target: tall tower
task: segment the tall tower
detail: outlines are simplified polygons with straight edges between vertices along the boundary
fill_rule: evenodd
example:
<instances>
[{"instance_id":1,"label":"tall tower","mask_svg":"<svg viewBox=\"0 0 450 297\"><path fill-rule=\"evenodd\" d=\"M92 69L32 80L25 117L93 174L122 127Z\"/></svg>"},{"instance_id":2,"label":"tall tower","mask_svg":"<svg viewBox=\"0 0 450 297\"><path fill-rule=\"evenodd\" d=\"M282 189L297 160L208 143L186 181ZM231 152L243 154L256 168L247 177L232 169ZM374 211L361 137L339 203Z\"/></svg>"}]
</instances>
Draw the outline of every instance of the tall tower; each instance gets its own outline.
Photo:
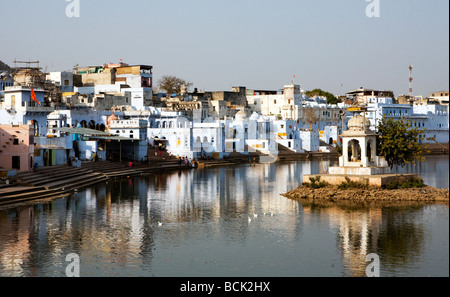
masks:
<instances>
[{"instance_id":1,"label":"tall tower","mask_svg":"<svg viewBox=\"0 0 450 297\"><path fill-rule=\"evenodd\" d=\"M412 98L412 83L413 79L412 74L413 67L411 64L409 67L409 91L410 101Z\"/></svg>"}]
</instances>

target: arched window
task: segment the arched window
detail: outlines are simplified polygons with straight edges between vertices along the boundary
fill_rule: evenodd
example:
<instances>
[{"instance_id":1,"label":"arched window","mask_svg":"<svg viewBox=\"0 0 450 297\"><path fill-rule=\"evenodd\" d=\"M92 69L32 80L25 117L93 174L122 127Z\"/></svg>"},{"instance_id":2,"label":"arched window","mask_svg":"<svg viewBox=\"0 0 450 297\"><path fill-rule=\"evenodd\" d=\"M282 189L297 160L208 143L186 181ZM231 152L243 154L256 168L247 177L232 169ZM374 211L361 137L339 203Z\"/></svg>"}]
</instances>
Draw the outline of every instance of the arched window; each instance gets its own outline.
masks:
<instances>
[{"instance_id":1,"label":"arched window","mask_svg":"<svg viewBox=\"0 0 450 297\"><path fill-rule=\"evenodd\" d=\"M352 162L356 162L361 161L361 148L358 140L354 139L348 142L348 161Z\"/></svg>"},{"instance_id":2,"label":"arched window","mask_svg":"<svg viewBox=\"0 0 450 297\"><path fill-rule=\"evenodd\" d=\"M35 137L38 137L40 132L39 124L37 120L33 120L33 125Z\"/></svg>"},{"instance_id":3,"label":"arched window","mask_svg":"<svg viewBox=\"0 0 450 297\"><path fill-rule=\"evenodd\" d=\"M366 156L367 156L369 162L372 163L374 161L373 158L373 151L374 147L371 140L369 140L367 144L366 152Z\"/></svg>"}]
</instances>

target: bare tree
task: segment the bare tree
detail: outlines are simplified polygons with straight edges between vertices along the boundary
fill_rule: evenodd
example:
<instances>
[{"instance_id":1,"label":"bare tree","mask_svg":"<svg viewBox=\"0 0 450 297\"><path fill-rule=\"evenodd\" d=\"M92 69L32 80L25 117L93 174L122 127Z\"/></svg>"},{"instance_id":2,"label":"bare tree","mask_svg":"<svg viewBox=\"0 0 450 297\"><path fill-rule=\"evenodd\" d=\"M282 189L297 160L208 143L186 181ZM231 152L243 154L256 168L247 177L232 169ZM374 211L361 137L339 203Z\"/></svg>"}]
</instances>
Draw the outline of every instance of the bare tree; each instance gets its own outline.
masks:
<instances>
[{"instance_id":1,"label":"bare tree","mask_svg":"<svg viewBox=\"0 0 450 297\"><path fill-rule=\"evenodd\" d=\"M303 116L305 120L309 125L309 130L311 131L313 130L312 127L320 118L316 115L316 109L315 109L311 107L307 107L309 108L304 108Z\"/></svg>"},{"instance_id":2,"label":"bare tree","mask_svg":"<svg viewBox=\"0 0 450 297\"><path fill-rule=\"evenodd\" d=\"M193 84L180 78L173 76L162 76L160 80L158 82L158 87L162 90L166 91L168 97L169 97L173 94L179 94L181 90L181 88L184 84L187 87Z\"/></svg>"}]
</instances>

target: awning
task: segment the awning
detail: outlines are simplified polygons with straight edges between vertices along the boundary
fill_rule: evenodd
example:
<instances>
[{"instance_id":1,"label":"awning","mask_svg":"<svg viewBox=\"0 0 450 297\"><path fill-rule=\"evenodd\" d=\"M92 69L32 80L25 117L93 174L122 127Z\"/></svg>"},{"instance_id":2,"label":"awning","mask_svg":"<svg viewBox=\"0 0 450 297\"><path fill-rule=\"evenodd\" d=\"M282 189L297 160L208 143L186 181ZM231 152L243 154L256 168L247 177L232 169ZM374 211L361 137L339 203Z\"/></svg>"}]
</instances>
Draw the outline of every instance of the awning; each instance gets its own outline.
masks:
<instances>
[{"instance_id":1,"label":"awning","mask_svg":"<svg viewBox=\"0 0 450 297\"><path fill-rule=\"evenodd\" d=\"M110 133L96 130L87 128L81 128L59 127L52 127L51 129L62 132L74 134L79 134L86 138L97 139L109 140L124 141L140 141L137 139L135 139L118 136Z\"/></svg>"},{"instance_id":2,"label":"awning","mask_svg":"<svg viewBox=\"0 0 450 297\"><path fill-rule=\"evenodd\" d=\"M73 134L92 135L96 135L109 136L113 134L106 132L105 132L87 128L80 128L62 127L49 127L49 129L55 130L57 131L69 133Z\"/></svg>"},{"instance_id":3,"label":"awning","mask_svg":"<svg viewBox=\"0 0 450 297\"><path fill-rule=\"evenodd\" d=\"M139 141L139 139L137 139L122 137L113 135L109 136L96 136L86 135L83 137L91 139L107 140L124 141Z\"/></svg>"}]
</instances>

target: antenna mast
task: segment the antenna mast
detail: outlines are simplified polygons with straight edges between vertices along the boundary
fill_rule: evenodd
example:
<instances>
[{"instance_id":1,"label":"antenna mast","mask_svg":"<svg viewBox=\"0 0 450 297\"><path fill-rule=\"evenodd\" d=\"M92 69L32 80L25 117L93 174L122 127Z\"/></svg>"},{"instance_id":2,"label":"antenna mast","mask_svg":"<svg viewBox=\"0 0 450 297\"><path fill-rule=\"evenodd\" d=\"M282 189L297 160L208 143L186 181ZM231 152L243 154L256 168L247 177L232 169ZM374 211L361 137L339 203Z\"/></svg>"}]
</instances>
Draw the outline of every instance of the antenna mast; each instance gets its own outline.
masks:
<instances>
[{"instance_id":1,"label":"antenna mast","mask_svg":"<svg viewBox=\"0 0 450 297\"><path fill-rule=\"evenodd\" d=\"M412 84L413 80L412 73L413 67L411 64L409 67L409 92L410 100L412 100L412 91L413 93Z\"/></svg>"}]
</instances>

